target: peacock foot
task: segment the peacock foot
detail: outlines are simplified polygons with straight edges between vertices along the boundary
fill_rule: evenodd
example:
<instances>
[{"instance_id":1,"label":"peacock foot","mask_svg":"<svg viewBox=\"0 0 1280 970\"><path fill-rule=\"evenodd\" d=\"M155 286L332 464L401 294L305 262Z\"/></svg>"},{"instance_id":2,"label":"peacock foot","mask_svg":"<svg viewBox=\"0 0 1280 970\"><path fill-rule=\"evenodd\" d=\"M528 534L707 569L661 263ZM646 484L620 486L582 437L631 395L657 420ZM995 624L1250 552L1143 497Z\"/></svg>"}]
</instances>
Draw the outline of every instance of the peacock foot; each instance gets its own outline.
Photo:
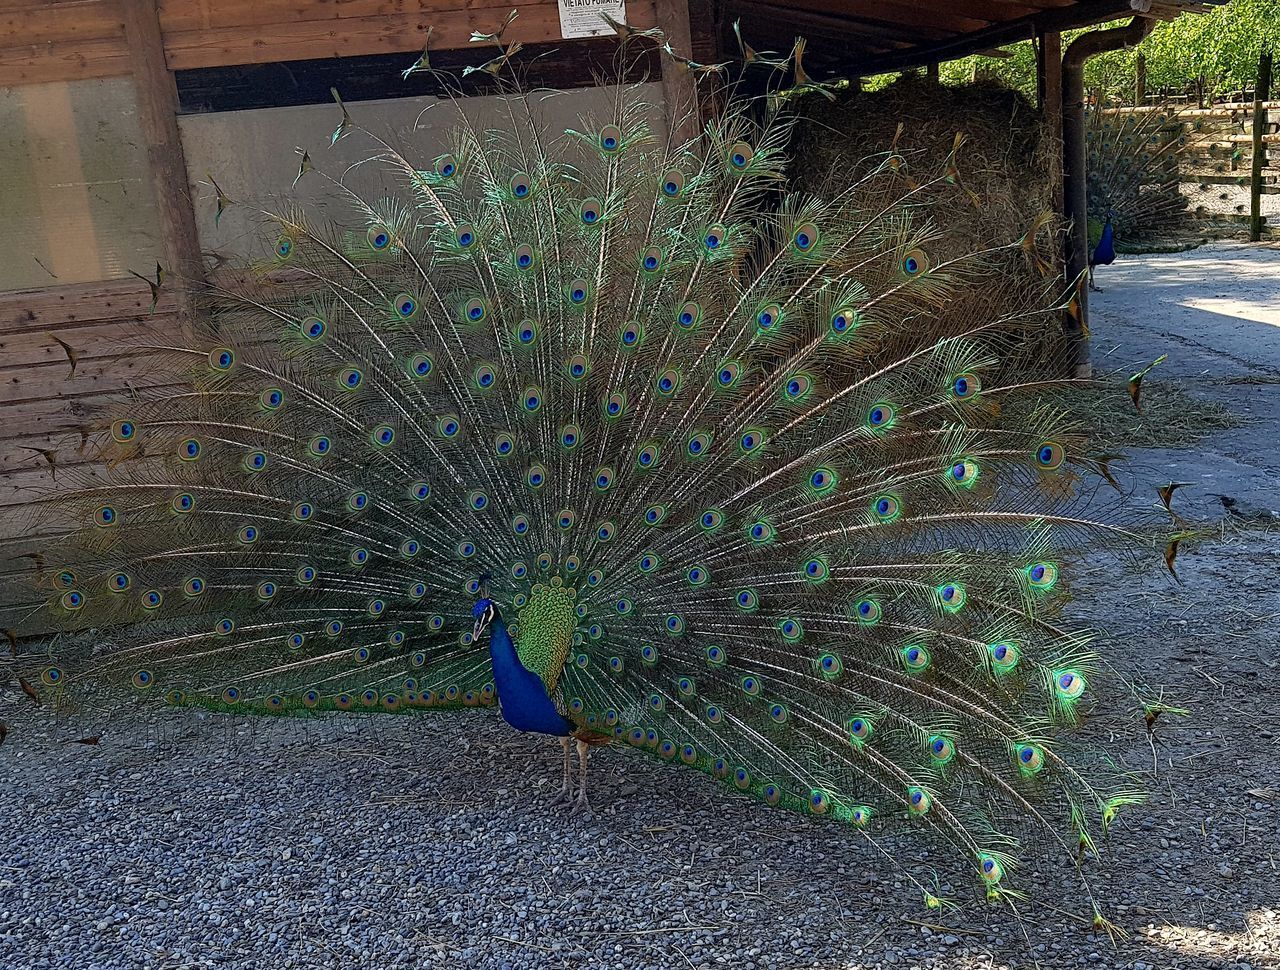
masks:
<instances>
[{"instance_id":1,"label":"peacock foot","mask_svg":"<svg viewBox=\"0 0 1280 970\"><path fill-rule=\"evenodd\" d=\"M569 813L571 817L581 814L585 817L589 817L594 813L584 791L574 800L573 807Z\"/></svg>"},{"instance_id":2,"label":"peacock foot","mask_svg":"<svg viewBox=\"0 0 1280 970\"><path fill-rule=\"evenodd\" d=\"M549 803L550 806L566 805L573 801L573 794L571 788L564 787L552 797Z\"/></svg>"}]
</instances>

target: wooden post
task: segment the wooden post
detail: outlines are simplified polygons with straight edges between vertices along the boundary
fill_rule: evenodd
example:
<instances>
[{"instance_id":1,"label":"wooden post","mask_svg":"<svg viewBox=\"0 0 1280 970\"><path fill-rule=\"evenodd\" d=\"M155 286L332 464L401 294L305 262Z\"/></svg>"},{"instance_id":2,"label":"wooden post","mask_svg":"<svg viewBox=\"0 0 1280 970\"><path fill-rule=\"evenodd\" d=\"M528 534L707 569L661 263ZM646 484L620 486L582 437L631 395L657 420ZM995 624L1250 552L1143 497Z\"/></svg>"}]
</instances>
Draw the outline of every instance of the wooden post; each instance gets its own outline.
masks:
<instances>
[{"instance_id":1,"label":"wooden post","mask_svg":"<svg viewBox=\"0 0 1280 970\"><path fill-rule=\"evenodd\" d=\"M1269 97L1272 68L1272 54L1264 51L1260 56L1253 108L1252 127L1252 146L1250 196L1250 241L1260 241L1263 223L1261 212L1262 167L1266 157L1266 144L1263 137L1267 127L1267 111L1265 104Z\"/></svg>"},{"instance_id":2,"label":"wooden post","mask_svg":"<svg viewBox=\"0 0 1280 970\"><path fill-rule=\"evenodd\" d=\"M1040 35L1037 47L1037 76L1040 98L1040 106L1055 146L1060 146L1062 141L1062 54L1060 33L1053 32ZM1053 189L1054 208L1057 213L1062 214L1064 210L1060 149L1055 147L1051 154L1051 163L1049 175Z\"/></svg>"},{"instance_id":3,"label":"wooden post","mask_svg":"<svg viewBox=\"0 0 1280 970\"><path fill-rule=\"evenodd\" d=\"M177 294L183 329L189 332L194 320L191 298L193 286L204 277L193 205L177 120L178 99L175 80L166 62L156 0L122 0L121 7L137 96L139 125L147 144L147 157L165 245L165 260L169 283Z\"/></svg>"},{"instance_id":4,"label":"wooden post","mask_svg":"<svg viewBox=\"0 0 1280 970\"><path fill-rule=\"evenodd\" d=\"M939 63L935 62L931 62L926 65L925 72L926 79L934 83L939 83L940 79Z\"/></svg>"},{"instance_id":5,"label":"wooden post","mask_svg":"<svg viewBox=\"0 0 1280 970\"><path fill-rule=\"evenodd\" d=\"M1136 57L1135 66L1134 107L1141 107L1145 101L1146 91L1147 68L1144 54L1139 53Z\"/></svg>"},{"instance_id":6,"label":"wooden post","mask_svg":"<svg viewBox=\"0 0 1280 970\"><path fill-rule=\"evenodd\" d=\"M692 74L665 54L662 58L662 84L668 122L673 143L680 143L696 137L701 129L700 109L696 82ZM693 59L692 33L688 0L656 0L655 7L657 25L664 31L667 43L678 55Z\"/></svg>"}]
</instances>

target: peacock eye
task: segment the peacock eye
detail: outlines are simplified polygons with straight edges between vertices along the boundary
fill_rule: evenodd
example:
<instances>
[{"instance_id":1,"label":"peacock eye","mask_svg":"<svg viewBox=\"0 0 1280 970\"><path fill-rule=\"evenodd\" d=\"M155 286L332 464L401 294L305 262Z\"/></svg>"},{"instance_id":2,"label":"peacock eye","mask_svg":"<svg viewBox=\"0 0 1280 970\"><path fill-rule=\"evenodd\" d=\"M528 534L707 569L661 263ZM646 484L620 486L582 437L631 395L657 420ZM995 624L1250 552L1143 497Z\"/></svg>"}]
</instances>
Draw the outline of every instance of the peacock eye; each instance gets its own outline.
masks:
<instances>
[{"instance_id":1,"label":"peacock eye","mask_svg":"<svg viewBox=\"0 0 1280 970\"><path fill-rule=\"evenodd\" d=\"M903 255L901 266L904 275L911 277L916 277L928 268L928 258L922 250L914 249Z\"/></svg>"},{"instance_id":2,"label":"peacock eye","mask_svg":"<svg viewBox=\"0 0 1280 970\"><path fill-rule=\"evenodd\" d=\"M815 247L819 239L819 229L814 223L804 223L795 230L792 237L792 241L796 250L802 253L807 253Z\"/></svg>"},{"instance_id":3,"label":"peacock eye","mask_svg":"<svg viewBox=\"0 0 1280 970\"><path fill-rule=\"evenodd\" d=\"M611 153L616 151L621 146L623 138L620 128L614 125L608 125L601 129L599 136L599 143L602 149L607 153Z\"/></svg>"}]
</instances>

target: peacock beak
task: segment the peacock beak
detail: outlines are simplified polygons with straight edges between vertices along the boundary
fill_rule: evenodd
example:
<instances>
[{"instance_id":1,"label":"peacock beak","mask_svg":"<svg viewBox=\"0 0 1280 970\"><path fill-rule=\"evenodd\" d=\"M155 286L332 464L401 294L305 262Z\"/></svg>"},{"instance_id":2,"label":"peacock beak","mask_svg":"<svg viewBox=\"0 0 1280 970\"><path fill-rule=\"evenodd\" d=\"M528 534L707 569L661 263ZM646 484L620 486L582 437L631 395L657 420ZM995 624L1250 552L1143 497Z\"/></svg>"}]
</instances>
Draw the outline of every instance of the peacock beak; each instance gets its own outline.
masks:
<instances>
[{"instance_id":1,"label":"peacock beak","mask_svg":"<svg viewBox=\"0 0 1280 970\"><path fill-rule=\"evenodd\" d=\"M473 628L473 644L479 642L481 636L487 627L489 620L488 613L476 618Z\"/></svg>"}]
</instances>

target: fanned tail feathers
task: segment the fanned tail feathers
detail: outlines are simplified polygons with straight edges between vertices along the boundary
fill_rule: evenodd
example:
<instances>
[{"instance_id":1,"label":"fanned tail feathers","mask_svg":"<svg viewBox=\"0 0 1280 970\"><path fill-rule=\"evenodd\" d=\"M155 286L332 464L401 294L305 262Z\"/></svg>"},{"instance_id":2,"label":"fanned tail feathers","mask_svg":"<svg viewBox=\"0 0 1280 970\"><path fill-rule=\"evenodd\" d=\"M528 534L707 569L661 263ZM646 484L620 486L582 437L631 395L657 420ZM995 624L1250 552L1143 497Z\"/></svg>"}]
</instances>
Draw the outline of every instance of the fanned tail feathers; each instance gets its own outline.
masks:
<instances>
[{"instance_id":1,"label":"fanned tail feathers","mask_svg":"<svg viewBox=\"0 0 1280 970\"><path fill-rule=\"evenodd\" d=\"M75 540L47 553L48 606L56 615L133 626L123 647L95 659L65 658L41 671L49 688L117 679L173 701L245 710L407 709L493 702L489 656L471 640L471 608L485 582L514 627L544 622L526 606L539 585L568 589L577 630L558 686L571 719L669 761L694 766L766 801L851 823L872 838L887 821L907 817L948 841L995 894L1042 828L1073 858L1077 817L1097 823L1121 787L1071 730L1103 670L1085 636L1060 620L1069 571L1058 547L1119 532L1082 512L1076 482L1088 445L1061 414L1034 403L1034 389L1053 380L1006 364L1003 355L1051 312L955 298L982 288L998 258L1036 259L1035 232L977 253L946 253L931 215L939 183L904 180L897 155L869 159L833 198L782 197L787 119L731 108L690 144L668 142L633 89L616 87L613 111L558 132L542 121L537 96L511 95L509 125L479 131L459 112L451 150L424 162L374 144L402 188L392 199L356 199L341 229L301 209L270 214L272 253L251 273L212 292L208 328L194 344L136 347L136 355L176 361L192 372L191 388L145 393L98 436L115 463L110 485L66 488L57 507L83 516ZM343 108L344 144L362 133ZM951 204L971 205L961 183Z\"/></svg>"}]
</instances>

